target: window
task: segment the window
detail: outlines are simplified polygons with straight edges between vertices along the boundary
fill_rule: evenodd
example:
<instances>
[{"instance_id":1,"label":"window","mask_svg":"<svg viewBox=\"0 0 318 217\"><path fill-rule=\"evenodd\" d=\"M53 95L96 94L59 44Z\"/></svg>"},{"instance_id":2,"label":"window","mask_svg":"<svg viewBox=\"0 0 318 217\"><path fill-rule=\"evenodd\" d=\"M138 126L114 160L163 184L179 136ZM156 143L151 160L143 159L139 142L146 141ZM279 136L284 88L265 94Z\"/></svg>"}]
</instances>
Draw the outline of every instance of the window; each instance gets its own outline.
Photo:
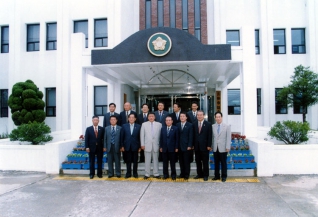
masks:
<instances>
[{"instance_id":1,"label":"window","mask_svg":"<svg viewBox=\"0 0 318 217\"><path fill-rule=\"evenodd\" d=\"M94 114L100 116L102 116L106 114L107 112L107 86L95 86L94 89Z\"/></svg>"},{"instance_id":2,"label":"window","mask_svg":"<svg viewBox=\"0 0 318 217\"><path fill-rule=\"evenodd\" d=\"M169 9L170 17L170 26L171 28L175 28L176 26L176 1L174 0L170 0L170 5L169 3L170 11Z\"/></svg>"},{"instance_id":3,"label":"window","mask_svg":"<svg viewBox=\"0 0 318 217\"><path fill-rule=\"evenodd\" d=\"M29 24L31 25L27 25L27 51L39 51L39 46L40 42L39 35L40 25L38 24Z\"/></svg>"},{"instance_id":4,"label":"window","mask_svg":"<svg viewBox=\"0 0 318 217\"><path fill-rule=\"evenodd\" d=\"M260 54L260 50L259 39L259 30L255 30L255 54Z\"/></svg>"},{"instance_id":5,"label":"window","mask_svg":"<svg viewBox=\"0 0 318 217\"><path fill-rule=\"evenodd\" d=\"M201 15L200 0L195 0L194 3L194 18L195 36L200 42L201 40Z\"/></svg>"},{"instance_id":6,"label":"window","mask_svg":"<svg viewBox=\"0 0 318 217\"><path fill-rule=\"evenodd\" d=\"M57 47L57 23L47 23L47 37L46 50L55 50L57 49L56 45Z\"/></svg>"},{"instance_id":7,"label":"window","mask_svg":"<svg viewBox=\"0 0 318 217\"><path fill-rule=\"evenodd\" d=\"M278 100L278 95L280 90L282 90L282 88L275 88L275 108L276 114L287 114L288 110L287 109L287 104L284 103Z\"/></svg>"},{"instance_id":8,"label":"window","mask_svg":"<svg viewBox=\"0 0 318 217\"><path fill-rule=\"evenodd\" d=\"M164 25L164 13L163 0L158 0L157 10L158 14L157 13L158 19L158 27L163 27Z\"/></svg>"},{"instance_id":9,"label":"window","mask_svg":"<svg viewBox=\"0 0 318 217\"><path fill-rule=\"evenodd\" d=\"M0 113L0 117L8 117L8 89L1 89L0 92L0 102L1 104L0 111L1 109Z\"/></svg>"},{"instance_id":10,"label":"window","mask_svg":"<svg viewBox=\"0 0 318 217\"><path fill-rule=\"evenodd\" d=\"M293 29L291 30L292 36L292 53L295 54L302 54L306 53L305 38L305 29L303 28L299 28L297 29Z\"/></svg>"},{"instance_id":11,"label":"window","mask_svg":"<svg viewBox=\"0 0 318 217\"><path fill-rule=\"evenodd\" d=\"M74 21L74 33L76 33L83 32L81 33L85 34L85 47L88 48L88 21L86 20L82 21Z\"/></svg>"},{"instance_id":12,"label":"window","mask_svg":"<svg viewBox=\"0 0 318 217\"><path fill-rule=\"evenodd\" d=\"M56 115L56 88L46 88L46 116L49 117L55 117Z\"/></svg>"},{"instance_id":13,"label":"window","mask_svg":"<svg viewBox=\"0 0 318 217\"><path fill-rule=\"evenodd\" d=\"M145 5L146 3L145 7L146 13L145 11L145 15L146 23L145 21L146 27L146 29L151 28L151 0L146 0Z\"/></svg>"},{"instance_id":14,"label":"window","mask_svg":"<svg viewBox=\"0 0 318 217\"><path fill-rule=\"evenodd\" d=\"M285 37L285 30L283 29L274 29L273 33L274 41L274 54L286 54L286 50Z\"/></svg>"},{"instance_id":15,"label":"window","mask_svg":"<svg viewBox=\"0 0 318 217\"><path fill-rule=\"evenodd\" d=\"M97 19L99 20L95 20L95 24L94 28L95 33L94 40L94 46L97 47L107 47L108 45L108 32L107 19Z\"/></svg>"},{"instance_id":16,"label":"window","mask_svg":"<svg viewBox=\"0 0 318 217\"><path fill-rule=\"evenodd\" d=\"M240 115L241 113L241 107L240 90L238 89L228 89L228 114L231 115Z\"/></svg>"},{"instance_id":17,"label":"window","mask_svg":"<svg viewBox=\"0 0 318 217\"><path fill-rule=\"evenodd\" d=\"M187 32L188 32L188 0L182 0L182 29Z\"/></svg>"},{"instance_id":18,"label":"window","mask_svg":"<svg viewBox=\"0 0 318 217\"><path fill-rule=\"evenodd\" d=\"M232 46L240 46L240 39L239 30L227 30L226 33L226 43L231 45Z\"/></svg>"},{"instance_id":19,"label":"window","mask_svg":"<svg viewBox=\"0 0 318 217\"><path fill-rule=\"evenodd\" d=\"M2 26L1 29L1 53L9 53L9 26Z\"/></svg>"},{"instance_id":20,"label":"window","mask_svg":"<svg viewBox=\"0 0 318 217\"><path fill-rule=\"evenodd\" d=\"M261 114L261 88L257 88L257 114Z\"/></svg>"},{"instance_id":21,"label":"window","mask_svg":"<svg viewBox=\"0 0 318 217\"><path fill-rule=\"evenodd\" d=\"M293 106L294 114L303 114L303 113L307 114L307 107L302 107L304 106L300 105L302 96L301 94L297 95L294 95L293 100Z\"/></svg>"}]
</instances>

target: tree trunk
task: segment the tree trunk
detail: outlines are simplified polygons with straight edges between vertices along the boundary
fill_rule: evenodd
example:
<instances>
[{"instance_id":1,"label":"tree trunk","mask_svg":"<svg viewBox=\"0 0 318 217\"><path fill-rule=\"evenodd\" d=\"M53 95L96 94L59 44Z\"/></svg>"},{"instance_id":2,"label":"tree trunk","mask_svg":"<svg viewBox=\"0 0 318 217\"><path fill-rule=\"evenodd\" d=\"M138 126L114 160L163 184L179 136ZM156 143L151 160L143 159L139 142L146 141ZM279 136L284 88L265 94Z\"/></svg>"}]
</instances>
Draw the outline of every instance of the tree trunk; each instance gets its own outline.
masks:
<instances>
[{"instance_id":1,"label":"tree trunk","mask_svg":"<svg viewBox=\"0 0 318 217\"><path fill-rule=\"evenodd\" d=\"M303 119L303 123L307 122L306 121L306 113L304 111L302 115Z\"/></svg>"}]
</instances>

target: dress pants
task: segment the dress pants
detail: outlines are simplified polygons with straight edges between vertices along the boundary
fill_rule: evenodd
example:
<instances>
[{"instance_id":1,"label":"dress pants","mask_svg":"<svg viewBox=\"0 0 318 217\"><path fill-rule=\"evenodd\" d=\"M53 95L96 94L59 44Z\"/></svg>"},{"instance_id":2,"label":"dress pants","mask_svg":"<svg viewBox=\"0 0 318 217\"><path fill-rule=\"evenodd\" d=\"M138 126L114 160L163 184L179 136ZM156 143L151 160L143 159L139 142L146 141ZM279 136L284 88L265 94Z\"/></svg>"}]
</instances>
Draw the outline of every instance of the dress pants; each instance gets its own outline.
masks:
<instances>
[{"instance_id":1,"label":"dress pants","mask_svg":"<svg viewBox=\"0 0 318 217\"><path fill-rule=\"evenodd\" d=\"M89 156L90 170L90 175L95 175L95 155L97 155L97 175L102 175L102 167L103 149L102 145L97 145L95 150L94 152L92 151L89 152Z\"/></svg>"},{"instance_id":2,"label":"dress pants","mask_svg":"<svg viewBox=\"0 0 318 217\"><path fill-rule=\"evenodd\" d=\"M158 151L156 152L155 153L153 149L151 152L144 152L145 156L145 176L150 177L151 163L151 159L153 159L153 175L155 176L159 176L159 168L158 155Z\"/></svg>"},{"instance_id":3,"label":"dress pants","mask_svg":"<svg viewBox=\"0 0 318 217\"><path fill-rule=\"evenodd\" d=\"M193 150L181 151L181 149L179 149L179 160L180 168L181 172L180 175L182 177L188 178L190 174L190 162L191 164L190 158L193 153Z\"/></svg>"},{"instance_id":4,"label":"dress pants","mask_svg":"<svg viewBox=\"0 0 318 217\"><path fill-rule=\"evenodd\" d=\"M215 178L220 178L220 162L221 164L221 169L222 175L221 173L221 178L227 178L227 161L226 163L227 157L227 152L219 152L219 151L217 147L217 151L212 154L214 154L215 168Z\"/></svg>"},{"instance_id":5,"label":"dress pants","mask_svg":"<svg viewBox=\"0 0 318 217\"><path fill-rule=\"evenodd\" d=\"M204 151L196 150L195 153L195 158L197 169L197 174L198 176L203 178L204 177L208 177L209 175L209 151Z\"/></svg>"},{"instance_id":6,"label":"dress pants","mask_svg":"<svg viewBox=\"0 0 318 217\"><path fill-rule=\"evenodd\" d=\"M141 150L140 153L140 157L139 162L142 162L140 163L145 162L145 159L144 150Z\"/></svg>"},{"instance_id":7,"label":"dress pants","mask_svg":"<svg viewBox=\"0 0 318 217\"><path fill-rule=\"evenodd\" d=\"M107 154L108 158L108 175L110 176L114 176L114 171L113 164L115 161L115 168L116 176L121 176L121 165L120 160L121 152L116 153L115 150L114 145L112 145L110 150Z\"/></svg>"},{"instance_id":8,"label":"dress pants","mask_svg":"<svg viewBox=\"0 0 318 217\"><path fill-rule=\"evenodd\" d=\"M165 151L167 152L162 152L163 162L163 174L164 178L168 178L169 176L168 165L168 161L170 161L171 175L172 178L176 178L176 171L175 164L176 154L175 152L171 152Z\"/></svg>"},{"instance_id":9,"label":"dress pants","mask_svg":"<svg viewBox=\"0 0 318 217\"><path fill-rule=\"evenodd\" d=\"M138 149L137 151L133 151L129 150L130 151L125 151L126 159L126 165L127 169L126 176L130 176L132 175L131 172L131 165L133 162L133 175L138 175L137 171L138 167Z\"/></svg>"}]
</instances>

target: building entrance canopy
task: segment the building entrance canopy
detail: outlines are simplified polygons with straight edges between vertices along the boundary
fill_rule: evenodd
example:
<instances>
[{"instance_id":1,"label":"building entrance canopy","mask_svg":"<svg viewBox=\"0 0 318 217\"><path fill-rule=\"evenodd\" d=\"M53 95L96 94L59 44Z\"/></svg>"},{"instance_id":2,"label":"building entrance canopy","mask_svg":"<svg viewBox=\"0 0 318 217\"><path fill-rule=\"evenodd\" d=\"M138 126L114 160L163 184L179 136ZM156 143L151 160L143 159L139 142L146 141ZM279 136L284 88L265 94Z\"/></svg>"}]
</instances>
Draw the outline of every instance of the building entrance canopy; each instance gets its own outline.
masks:
<instances>
[{"instance_id":1,"label":"building entrance canopy","mask_svg":"<svg viewBox=\"0 0 318 217\"><path fill-rule=\"evenodd\" d=\"M206 88L224 87L240 74L240 62L231 61L231 45L203 45L197 38L186 32L178 29L172 28L160 27L140 31L132 35L125 40L113 49L92 50L91 61L92 66L87 68L88 73L103 80L110 80L122 82L142 91L147 91L147 94L166 94L171 92L188 93L193 93L202 92Z\"/></svg>"}]
</instances>

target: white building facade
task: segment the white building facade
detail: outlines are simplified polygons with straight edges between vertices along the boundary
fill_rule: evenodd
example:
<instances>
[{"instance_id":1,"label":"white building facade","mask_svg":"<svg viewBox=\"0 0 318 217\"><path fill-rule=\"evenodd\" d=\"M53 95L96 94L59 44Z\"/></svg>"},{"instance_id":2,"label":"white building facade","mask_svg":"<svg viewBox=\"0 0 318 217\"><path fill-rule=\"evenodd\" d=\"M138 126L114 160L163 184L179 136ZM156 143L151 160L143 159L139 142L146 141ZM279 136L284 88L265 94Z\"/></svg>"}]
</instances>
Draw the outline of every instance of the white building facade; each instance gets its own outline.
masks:
<instances>
[{"instance_id":1,"label":"white building facade","mask_svg":"<svg viewBox=\"0 0 318 217\"><path fill-rule=\"evenodd\" d=\"M275 101L275 93L288 84L296 66L310 66L311 71L318 72L318 2L314 0L172 0L96 0L89 2L82 0L51 0L47 1L33 0L28 1L10 0L0 0L0 25L1 29L0 78L1 102L0 133L10 133L14 126L6 101L15 83L31 79L44 94L47 116L45 121L53 131L71 130L71 138L77 138L91 122L91 117L95 114L100 115L101 124L108 104L114 102L117 106L116 112L122 111L124 102L130 101L140 113L140 104L149 103L151 110L156 110L157 101L166 101L166 110L171 110L171 106L175 101L182 103L184 111L190 109L189 101L197 101L206 114L208 120L213 121L213 113L220 109L224 116L224 121L232 125L232 132L238 132L249 137L258 137L257 126L273 126L276 121L287 120L302 120L301 109L288 108ZM163 57L154 56L147 48L147 43L138 43L137 37L149 38L157 32L163 32L171 38L171 50ZM230 51L209 58L191 46L197 43L218 54L218 48L213 46L231 44ZM307 119L312 129L318 129L317 117L318 105L308 108ZM117 55L99 56L99 51ZM190 57L196 53L202 55L202 59ZM187 37L191 41L192 45L187 45ZM222 58L228 54L229 58ZM125 62L126 55L129 60Z\"/></svg>"}]
</instances>

